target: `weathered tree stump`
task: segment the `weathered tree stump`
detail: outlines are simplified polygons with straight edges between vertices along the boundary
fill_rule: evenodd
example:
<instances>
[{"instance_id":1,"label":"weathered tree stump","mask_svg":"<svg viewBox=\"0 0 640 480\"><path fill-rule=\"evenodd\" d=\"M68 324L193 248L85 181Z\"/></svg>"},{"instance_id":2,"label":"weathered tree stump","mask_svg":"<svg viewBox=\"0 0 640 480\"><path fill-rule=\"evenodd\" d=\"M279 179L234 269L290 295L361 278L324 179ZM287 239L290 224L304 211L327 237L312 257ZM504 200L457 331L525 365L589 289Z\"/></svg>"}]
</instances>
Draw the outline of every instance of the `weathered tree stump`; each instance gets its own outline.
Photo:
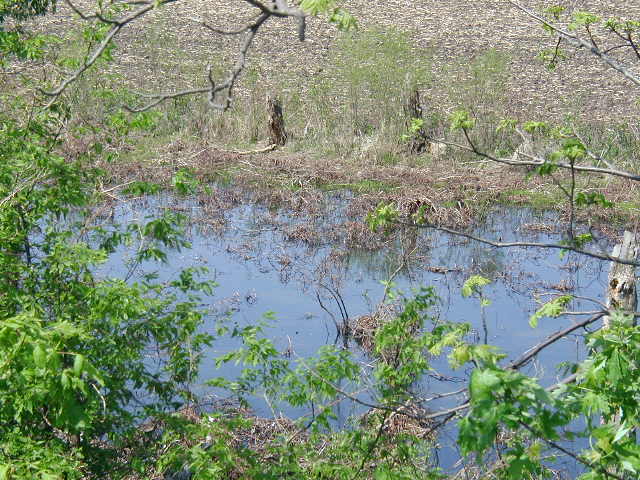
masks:
<instances>
[{"instance_id":1,"label":"weathered tree stump","mask_svg":"<svg viewBox=\"0 0 640 480\"><path fill-rule=\"evenodd\" d=\"M533 135L527 132L517 129L518 134L522 137L522 143L518 145L518 146L511 157L511 162L527 162L531 161L535 153L534 148L533 139Z\"/></svg>"},{"instance_id":2,"label":"weathered tree stump","mask_svg":"<svg viewBox=\"0 0 640 480\"><path fill-rule=\"evenodd\" d=\"M286 144L287 136L285 128L281 102L277 96L269 96L267 100L268 124L270 145L284 146Z\"/></svg>"},{"instance_id":3,"label":"weathered tree stump","mask_svg":"<svg viewBox=\"0 0 640 480\"><path fill-rule=\"evenodd\" d=\"M406 125L410 135L408 149L411 154L419 154L426 150L429 144L426 132L422 126L416 131L414 131L413 126L414 119L419 120L423 120L423 111L420 102L419 92L418 89L414 89L408 97L404 108L405 114L407 118Z\"/></svg>"},{"instance_id":4,"label":"weathered tree stump","mask_svg":"<svg viewBox=\"0 0 640 480\"><path fill-rule=\"evenodd\" d=\"M608 276L607 297L607 308L619 310L631 313L636 311L637 301L635 266L612 262ZM622 244L615 245L611 256L624 260L635 261L638 253L638 246L635 235L631 232L625 230ZM610 327L610 319L607 315L603 321L604 328Z\"/></svg>"}]
</instances>

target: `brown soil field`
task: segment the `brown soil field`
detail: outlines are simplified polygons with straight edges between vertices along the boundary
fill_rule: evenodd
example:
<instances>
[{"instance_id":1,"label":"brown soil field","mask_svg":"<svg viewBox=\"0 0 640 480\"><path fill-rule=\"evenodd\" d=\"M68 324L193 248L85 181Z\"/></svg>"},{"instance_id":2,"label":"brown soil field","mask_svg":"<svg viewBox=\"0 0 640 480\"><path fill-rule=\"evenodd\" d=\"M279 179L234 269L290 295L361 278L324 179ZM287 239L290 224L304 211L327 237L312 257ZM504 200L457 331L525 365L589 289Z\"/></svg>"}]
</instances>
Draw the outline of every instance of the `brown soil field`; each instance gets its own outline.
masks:
<instances>
[{"instance_id":1,"label":"brown soil field","mask_svg":"<svg viewBox=\"0 0 640 480\"><path fill-rule=\"evenodd\" d=\"M619 122L636 120L639 112L637 88L587 52L567 47L568 58L552 73L536 57L541 49L554 47L554 41L542 29L538 23L503 0L484 0L472 2L465 0L389 0L384 2L365 0L347 0L341 4L356 17L360 28L398 29L410 35L418 51L424 50L425 60L432 57L434 80L426 95L429 101L439 105L447 105L447 87L473 58L491 48L504 52L510 57L508 92L510 113L517 118L560 116L568 112L575 113L585 121L600 120ZM168 90L192 86L195 76L205 82L207 65L211 64L225 70L234 63L240 39L212 33L201 25L202 20L219 29L231 30L243 25L254 17L257 10L242 0L179 0L128 26L121 34L115 68L140 88ZM259 72L259 84L270 89L278 89L283 76L292 79L303 92L307 83L329 60L331 46L340 33L323 18L309 18L306 42L298 42L294 19L269 19L259 32L252 47L248 64ZM538 0L525 2L529 8L540 9L551 4L564 3L576 9L593 11L605 18L640 18L640 3L621 0L542 2ZM42 29L60 31L67 25L73 13L60 1L57 14L37 20ZM89 0L78 0L77 4L91 11ZM604 39L604 31L595 31L596 38Z\"/></svg>"}]
</instances>

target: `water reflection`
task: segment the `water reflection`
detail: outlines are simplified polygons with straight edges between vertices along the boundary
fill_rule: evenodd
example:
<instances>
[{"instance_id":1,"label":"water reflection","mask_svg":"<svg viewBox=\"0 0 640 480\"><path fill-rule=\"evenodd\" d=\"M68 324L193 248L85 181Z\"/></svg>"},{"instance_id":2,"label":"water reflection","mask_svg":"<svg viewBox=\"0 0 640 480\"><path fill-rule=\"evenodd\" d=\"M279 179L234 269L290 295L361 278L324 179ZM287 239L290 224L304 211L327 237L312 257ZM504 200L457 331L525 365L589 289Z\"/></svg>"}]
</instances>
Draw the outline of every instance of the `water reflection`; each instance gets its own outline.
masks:
<instances>
[{"instance_id":1,"label":"water reflection","mask_svg":"<svg viewBox=\"0 0 640 480\"><path fill-rule=\"evenodd\" d=\"M346 317L352 318L373 312L381 299L385 288L381 283L392 276L397 289L407 292L420 286L434 285L441 300L436 313L442 319L471 323L475 338L500 347L512 360L543 338L569 324L567 319L544 319L535 330L528 325L529 317L539 307L534 299L549 300L548 294L569 290L577 295L601 299L605 290L606 272L604 263L570 253L561 259L557 251L520 248L498 249L436 231L407 229L390 238L366 238L366 229L348 214L349 195L343 192L326 196L310 215L269 207L239 199L212 212L196 200L182 200L166 196L118 204L115 213L116 220L123 223L144 217L161 208L179 209L194 219L189 231L192 249L170 257L167 264L147 264L145 268L158 271L161 279L171 279L179 269L191 266L208 266L219 284L214 300L209 306L211 315L205 327L212 331L220 317L228 318L232 326L253 325L267 311L275 312L276 319L267 332L281 352L293 350L302 358L312 356L321 346L336 341L336 325ZM475 234L497 240L509 241L516 238L539 242L558 241L555 215L522 209L501 209L490 213L474 230ZM561 361L577 361L583 354L581 334L575 334L543 351L524 371L537 376L546 384L554 383L561 375L554 367ZM445 358L433 358L434 373L416 388L426 397L434 393L448 391L466 380L469 371L452 371ZM221 375L233 378L241 368L231 364L215 371L213 358L239 347L236 339L219 337L208 353L201 374L202 380ZM470 275L482 275L492 280L483 293L492 301L481 313L477 299L460 296L461 285ZM122 275L127 254L122 250L119 260L113 260L100 272L104 275ZM336 412L341 423L360 410L352 405L338 405ZM365 364L371 361L354 341L347 345ZM587 301L575 300L574 310L594 308ZM272 415L270 407L256 403L257 414ZM444 449L440 453L452 462L457 458L455 452ZM284 410L285 414L303 413ZM448 398L439 403L446 406Z\"/></svg>"}]
</instances>

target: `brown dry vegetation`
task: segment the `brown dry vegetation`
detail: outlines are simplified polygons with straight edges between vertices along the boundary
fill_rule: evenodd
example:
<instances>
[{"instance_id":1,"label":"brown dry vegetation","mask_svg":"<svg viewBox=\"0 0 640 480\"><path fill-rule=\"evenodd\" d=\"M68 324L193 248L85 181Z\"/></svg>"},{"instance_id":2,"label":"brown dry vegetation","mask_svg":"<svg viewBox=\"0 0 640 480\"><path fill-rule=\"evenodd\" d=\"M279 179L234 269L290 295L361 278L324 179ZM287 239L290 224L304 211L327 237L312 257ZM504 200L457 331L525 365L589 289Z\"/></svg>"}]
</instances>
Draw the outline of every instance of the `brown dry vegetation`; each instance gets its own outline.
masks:
<instances>
[{"instance_id":1,"label":"brown dry vegetation","mask_svg":"<svg viewBox=\"0 0 640 480\"><path fill-rule=\"evenodd\" d=\"M344 97L314 98L311 92L321 76L331 84L336 65L349 53L335 47L341 34L323 19L315 18L309 20L306 42L298 43L293 20L270 20L258 34L239 87L236 109L222 117L206 109L204 98L187 103L164 128L162 135L117 145L124 162L105 164L116 182L139 178L165 181L176 168L189 166L205 179L230 178L248 188L266 187L282 200L295 190L348 187L362 197L358 202L363 212L382 201L395 201L401 208L416 201L429 204L432 219L451 225L465 225L494 201L560 207L558 190L549 179L526 178L522 171L478 161L451 148L432 156L429 152L418 157L406 155L394 132L380 127L387 119L372 122L386 137L362 135L347 128L337 132L332 148L304 141L322 116L309 105L319 101L333 103L333 114L347 116ZM344 4L358 18L360 30L377 29L380 33L403 30L411 41L412 57L426 68L429 79L421 82L421 98L426 114L436 118L435 133L443 134L445 117L463 103L481 118L558 119L572 113L577 124L593 126L595 132L607 132L617 125L632 122L640 112L633 87L586 52L568 49L569 58L552 74L535 58L539 50L554 44L537 23L503 1L404 1L376 2L353 0ZM204 84L208 64L221 75L233 64L240 39L213 34L198 23L203 20L216 27L229 29L246 23L256 12L243 1L184 0L149 15L123 32L114 62L106 67L114 85L125 85L139 91L167 91ZM264 102L268 92L276 90L284 97L284 109L292 145L283 150L252 155L238 150L237 145L253 146L266 138ZM614 216L627 219L636 213L637 188L629 182L613 182L592 176L581 185L585 190L603 192L613 201L625 202ZM578 9L589 9L608 17L640 18L640 6L618 1L571 2ZM479 82L468 67L491 49L500 53L503 63L496 82ZM62 2L57 13L34 21L32 27L47 32L74 32L71 12ZM68 154L80 155L88 145L69 136L66 146ZM612 213L604 210L587 215L593 221L611 223ZM517 145L517 138L493 139L511 147ZM487 124L478 134L491 136L492 126ZM91 109L87 104L84 121L90 121ZM543 7L545 2L536 1L528 7ZM629 132L640 138L633 123ZM68 44L61 51L74 50ZM482 91L483 86L497 91ZM89 0L77 4L91 5Z\"/></svg>"},{"instance_id":2,"label":"brown dry vegetation","mask_svg":"<svg viewBox=\"0 0 640 480\"><path fill-rule=\"evenodd\" d=\"M520 170L490 163L452 162L445 158L420 166L399 165L387 166L341 164L330 158L315 158L310 156L275 152L268 155L242 156L215 149L200 152L186 161L165 157L155 162L126 162L112 169L114 185L141 178L167 185L175 169L187 164L203 180L220 178L220 172L231 173L235 185L259 194L260 201L274 205L286 206L295 211L316 213L319 200L318 188L349 188L357 194L351 201L350 214L352 218L361 218L381 202L395 204L403 214L409 216L411 206L417 202L428 205L427 215L431 222L458 227L468 226L497 202L516 205L559 209L564 217L569 215L554 184L547 179L536 176L528 177ZM615 209L593 208L576 211L578 220L592 222L609 234L614 234L616 224L637 217L638 207L628 201L637 199L638 185L631 181L608 181L592 177L583 184L584 191L603 192L612 202L621 202L621 207ZM366 245L361 232L351 229L350 238L360 246ZM303 232L291 232L296 237Z\"/></svg>"}]
</instances>

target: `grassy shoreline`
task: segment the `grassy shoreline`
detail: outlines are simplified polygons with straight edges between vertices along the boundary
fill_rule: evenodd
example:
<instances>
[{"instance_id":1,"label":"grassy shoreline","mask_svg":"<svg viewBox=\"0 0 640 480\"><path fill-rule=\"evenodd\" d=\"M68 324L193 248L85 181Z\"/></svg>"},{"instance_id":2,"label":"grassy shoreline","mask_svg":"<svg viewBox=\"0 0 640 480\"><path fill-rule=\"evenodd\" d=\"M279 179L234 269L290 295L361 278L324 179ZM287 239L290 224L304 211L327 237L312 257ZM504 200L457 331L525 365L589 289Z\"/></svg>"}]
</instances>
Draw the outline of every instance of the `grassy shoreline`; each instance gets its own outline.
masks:
<instances>
[{"instance_id":1,"label":"grassy shoreline","mask_svg":"<svg viewBox=\"0 0 640 480\"><path fill-rule=\"evenodd\" d=\"M563 221L569 218L569 204L553 181L548 178L529 174L521 169L479 161L451 161L448 157L424 159L423 165L415 167L416 157L409 156L392 166L374 166L357 159L322 158L316 155L278 151L247 155L200 144L183 145L180 152L159 153L152 159L139 159L134 156L107 165L99 164L108 171L110 186L136 180L154 181L169 187L172 174L185 167L201 181L233 186L241 191L254 193L266 203L285 206L308 194L314 198L319 193L336 190L351 191L353 208L363 217L380 203L393 203L401 209L418 200L431 206L431 220L440 225L464 228L476 223L492 208L510 206L557 211ZM640 206L637 186L631 181L610 179L588 175L577 179L577 190L601 193L615 202L613 208L593 207L575 209L577 222L594 226L608 236L614 236L637 216ZM557 180L567 182L570 175L562 174Z\"/></svg>"}]
</instances>

